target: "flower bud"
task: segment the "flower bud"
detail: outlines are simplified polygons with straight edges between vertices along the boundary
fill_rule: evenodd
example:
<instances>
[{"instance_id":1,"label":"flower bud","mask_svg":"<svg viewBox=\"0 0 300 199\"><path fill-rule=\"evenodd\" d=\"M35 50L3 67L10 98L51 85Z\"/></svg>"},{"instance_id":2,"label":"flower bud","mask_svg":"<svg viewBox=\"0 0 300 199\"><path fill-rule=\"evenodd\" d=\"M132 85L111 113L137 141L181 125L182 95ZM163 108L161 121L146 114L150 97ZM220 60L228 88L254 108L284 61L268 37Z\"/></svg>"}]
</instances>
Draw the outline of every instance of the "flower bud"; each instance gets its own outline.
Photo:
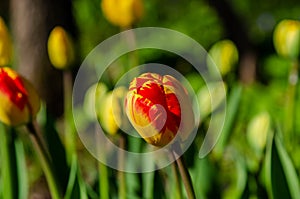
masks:
<instances>
[{"instance_id":1,"label":"flower bud","mask_svg":"<svg viewBox=\"0 0 300 199\"><path fill-rule=\"evenodd\" d=\"M26 79L19 75L13 70L9 68L5 67L0 69L0 96L1 100L0 107L0 121L8 125L15 126L28 123L34 118L38 112L40 108L40 99L32 85Z\"/></svg>"},{"instance_id":2,"label":"flower bud","mask_svg":"<svg viewBox=\"0 0 300 199\"><path fill-rule=\"evenodd\" d=\"M97 84L93 84L87 91L84 99L84 103L83 107L86 115L86 119L91 120L95 119L96 118L94 117L99 115L98 110L100 110L101 104L103 104L104 99L103 99L107 93L108 88L107 87L104 83L95 83Z\"/></svg>"},{"instance_id":3,"label":"flower bud","mask_svg":"<svg viewBox=\"0 0 300 199\"><path fill-rule=\"evenodd\" d=\"M181 139L185 140L195 126L194 117L191 103L187 92L180 82L173 77L168 75L163 76L153 73L146 73L134 79L130 84L129 89L125 102L126 113L132 125L143 138L150 144L161 147L166 145L171 142L174 137L179 133Z\"/></svg>"},{"instance_id":4,"label":"flower bud","mask_svg":"<svg viewBox=\"0 0 300 199\"><path fill-rule=\"evenodd\" d=\"M300 50L300 21L292 20L282 20L276 27L274 33L273 39L275 48L278 54L281 56L291 59L295 59L299 56Z\"/></svg>"},{"instance_id":5,"label":"flower bud","mask_svg":"<svg viewBox=\"0 0 300 199\"><path fill-rule=\"evenodd\" d=\"M247 137L248 141L253 148L258 152L262 152L265 147L267 139L267 136L270 129L270 117L268 113L266 112L262 112L254 117L250 122L247 129Z\"/></svg>"},{"instance_id":6,"label":"flower bud","mask_svg":"<svg viewBox=\"0 0 300 199\"><path fill-rule=\"evenodd\" d=\"M8 30L2 18L0 16L0 66L4 66L9 64L11 62L12 54L12 46L11 39L9 35Z\"/></svg>"},{"instance_id":7,"label":"flower bud","mask_svg":"<svg viewBox=\"0 0 300 199\"><path fill-rule=\"evenodd\" d=\"M60 69L66 69L70 67L73 63L75 58L74 45L71 39L71 38L63 28L59 26L56 26L51 32L48 39L48 53L50 61L55 68Z\"/></svg>"},{"instance_id":8,"label":"flower bud","mask_svg":"<svg viewBox=\"0 0 300 199\"><path fill-rule=\"evenodd\" d=\"M117 87L119 88L115 88L112 92L107 93L102 102L102 104L99 104L99 111L98 109L97 113L99 116L100 123L104 130L108 133L112 135L115 135L118 131L121 126L127 123L127 119L125 113L123 112L124 100L126 96L128 90L124 87Z\"/></svg>"},{"instance_id":9,"label":"flower bud","mask_svg":"<svg viewBox=\"0 0 300 199\"><path fill-rule=\"evenodd\" d=\"M143 14L143 5L142 0L102 0L101 5L102 10L104 15L110 23L111 23L122 28L130 27L133 24L139 20L140 20Z\"/></svg>"},{"instance_id":10,"label":"flower bud","mask_svg":"<svg viewBox=\"0 0 300 199\"><path fill-rule=\"evenodd\" d=\"M207 60L208 66L210 70L213 74L215 73L214 68L215 70L214 64L216 65L220 72L222 76L224 76L232 70L236 65L238 61L238 52L237 48L233 42L229 40L224 40L218 42L214 44L208 52L210 56Z\"/></svg>"}]
</instances>

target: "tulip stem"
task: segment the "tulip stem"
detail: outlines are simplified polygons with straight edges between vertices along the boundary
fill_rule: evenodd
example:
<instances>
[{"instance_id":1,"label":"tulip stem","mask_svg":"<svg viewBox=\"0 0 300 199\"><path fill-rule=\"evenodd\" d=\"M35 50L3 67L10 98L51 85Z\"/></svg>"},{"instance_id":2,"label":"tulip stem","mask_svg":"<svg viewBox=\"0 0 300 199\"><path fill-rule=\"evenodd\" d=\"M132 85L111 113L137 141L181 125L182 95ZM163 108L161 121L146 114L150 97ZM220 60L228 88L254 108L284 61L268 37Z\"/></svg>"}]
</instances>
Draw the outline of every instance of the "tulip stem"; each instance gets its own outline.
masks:
<instances>
[{"instance_id":1,"label":"tulip stem","mask_svg":"<svg viewBox=\"0 0 300 199\"><path fill-rule=\"evenodd\" d=\"M28 125L27 123L27 128L30 133L30 137L36 150L38 156L40 160L41 165L46 177L51 195L53 199L61 199L62 197L61 191L59 187L59 184L54 172L54 168L49 156L49 155L40 137L37 132L35 127L33 123L29 123Z\"/></svg>"},{"instance_id":2,"label":"tulip stem","mask_svg":"<svg viewBox=\"0 0 300 199\"><path fill-rule=\"evenodd\" d=\"M72 84L73 80L72 79L72 75L71 71L64 71L63 75L64 91L64 117L65 123L64 121L65 134L66 152L68 163L71 164L72 162L72 157L77 154L76 153L76 143L75 145L76 139L75 140L74 122L72 112Z\"/></svg>"},{"instance_id":3,"label":"tulip stem","mask_svg":"<svg viewBox=\"0 0 300 199\"><path fill-rule=\"evenodd\" d=\"M194 199L196 198L194 190L192 183L191 177L187 168L184 161L183 156L181 156L182 153L177 152L180 151L180 147L177 143L176 145L175 143L173 151L174 157L175 157L179 172L181 176L184 186L185 187L188 198L189 199Z\"/></svg>"},{"instance_id":4,"label":"tulip stem","mask_svg":"<svg viewBox=\"0 0 300 199\"><path fill-rule=\"evenodd\" d=\"M286 121L285 121L287 137L286 140L288 143L292 143L294 139L295 123L296 110L295 112L296 104L297 92L298 74L298 62L297 60L293 60L292 63L292 67L290 71L289 78L289 84L287 92L287 98L286 105L287 103L286 116ZM292 146L291 144L287 144L287 146Z\"/></svg>"},{"instance_id":5,"label":"tulip stem","mask_svg":"<svg viewBox=\"0 0 300 199\"><path fill-rule=\"evenodd\" d=\"M174 162L175 163L171 164L172 170L173 175L174 175L176 191L174 199L175 198L181 199L182 197L182 192L181 185L179 180L178 171L178 167L176 163Z\"/></svg>"},{"instance_id":6,"label":"tulip stem","mask_svg":"<svg viewBox=\"0 0 300 199\"><path fill-rule=\"evenodd\" d=\"M99 177L100 181L99 185L100 193L100 199L109 199L109 188L108 179L107 166L99 161L98 164Z\"/></svg>"},{"instance_id":7,"label":"tulip stem","mask_svg":"<svg viewBox=\"0 0 300 199\"><path fill-rule=\"evenodd\" d=\"M119 199L126 199L126 190L125 173L123 172L124 168L124 154L125 156L123 149L125 149L125 139L123 135L121 135L119 141L119 148L121 149L120 153L118 157L119 170L118 170L119 188Z\"/></svg>"}]
</instances>

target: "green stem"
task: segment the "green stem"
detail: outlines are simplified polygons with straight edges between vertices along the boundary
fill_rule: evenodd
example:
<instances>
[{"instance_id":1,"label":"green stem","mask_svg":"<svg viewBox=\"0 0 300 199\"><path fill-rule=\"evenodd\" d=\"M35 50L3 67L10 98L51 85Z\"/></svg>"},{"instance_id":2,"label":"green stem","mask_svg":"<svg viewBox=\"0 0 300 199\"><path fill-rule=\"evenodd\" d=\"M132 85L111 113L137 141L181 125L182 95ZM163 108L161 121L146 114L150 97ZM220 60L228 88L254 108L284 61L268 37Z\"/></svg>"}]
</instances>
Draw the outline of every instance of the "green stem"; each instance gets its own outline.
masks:
<instances>
[{"instance_id":1,"label":"green stem","mask_svg":"<svg viewBox=\"0 0 300 199\"><path fill-rule=\"evenodd\" d=\"M108 179L107 166L102 163L99 160L98 164L99 174L100 184L99 182L100 187L99 185L100 193L100 199L109 199L109 190Z\"/></svg>"},{"instance_id":2,"label":"green stem","mask_svg":"<svg viewBox=\"0 0 300 199\"><path fill-rule=\"evenodd\" d=\"M188 199L194 199L196 198L194 190L192 183L191 177L187 168L185 164L184 160L182 156L179 156L183 153L179 153L180 147L178 144L174 144L175 147L173 151L174 157L177 158L176 161L178 168L180 174L188 197Z\"/></svg>"},{"instance_id":3,"label":"green stem","mask_svg":"<svg viewBox=\"0 0 300 199\"><path fill-rule=\"evenodd\" d=\"M98 172L99 184L99 188L100 196L99 194L100 199L109 199L109 189L108 174L108 170L107 166L98 160ZM105 146L101 145L97 145L97 150L98 156L104 157L103 158L105 162L106 160L106 154L105 152L103 153L105 150ZM98 144L99 143L101 142L101 138L98 133L97 133L95 138Z\"/></svg>"},{"instance_id":4,"label":"green stem","mask_svg":"<svg viewBox=\"0 0 300 199\"><path fill-rule=\"evenodd\" d=\"M118 161L119 167L120 169L118 170L119 188L119 199L126 199L126 188L125 173L122 171L120 171L124 169L125 158L124 155L125 155L123 151L121 150L118 157ZM122 134L120 137L119 144L119 148L121 149L125 149L125 139Z\"/></svg>"},{"instance_id":5,"label":"green stem","mask_svg":"<svg viewBox=\"0 0 300 199\"><path fill-rule=\"evenodd\" d=\"M71 165L73 156L76 155L76 143L74 127L74 122L72 112L72 94L73 84L72 75L71 71L66 71L63 73L64 93L64 107L65 121L64 125L65 131L66 154L69 165Z\"/></svg>"},{"instance_id":6,"label":"green stem","mask_svg":"<svg viewBox=\"0 0 300 199\"><path fill-rule=\"evenodd\" d=\"M173 198L181 199L182 197L182 193L181 189L182 191L181 187L178 174L178 168L176 162L174 162L171 164L172 170L172 172L174 176L175 180L175 188L176 192L175 193L175 197Z\"/></svg>"},{"instance_id":7,"label":"green stem","mask_svg":"<svg viewBox=\"0 0 300 199\"><path fill-rule=\"evenodd\" d=\"M46 177L51 195L53 199L61 199L62 197L62 193L60 189L58 181L55 175L53 165L50 159L47 151L33 124L34 123L30 123L28 124L27 125L27 129L28 129L30 133L30 137L32 141L40 161L41 165Z\"/></svg>"},{"instance_id":8,"label":"green stem","mask_svg":"<svg viewBox=\"0 0 300 199\"><path fill-rule=\"evenodd\" d=\"M286 118L285 122L286 128L286 134L287 132L286 140L288 143L292 143L294 140L295 125L296 103L295 103L297 95L296 92L297 92L298 74L298 61L296 60L295 59L292 63L292 67L289 76L289 84L287 92L287 96L286 107L287 107L286 112L285 118ZM287 144L287 146L292 146L291 144Z\"/></svg>"}]
</instances>

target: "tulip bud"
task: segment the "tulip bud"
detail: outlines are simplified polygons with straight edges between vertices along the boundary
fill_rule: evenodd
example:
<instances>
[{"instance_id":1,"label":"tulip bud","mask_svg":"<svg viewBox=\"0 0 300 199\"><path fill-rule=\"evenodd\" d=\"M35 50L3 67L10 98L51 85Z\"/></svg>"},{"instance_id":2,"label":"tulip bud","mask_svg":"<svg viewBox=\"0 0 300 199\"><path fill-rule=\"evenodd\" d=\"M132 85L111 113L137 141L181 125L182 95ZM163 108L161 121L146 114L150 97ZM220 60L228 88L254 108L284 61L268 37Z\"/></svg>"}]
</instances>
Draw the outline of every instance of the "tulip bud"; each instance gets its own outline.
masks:
<instances>
[{"instance_id":1,"label":"tulip bud","mask_svg":"<svg viewBox=\"0 0 300 199\"><path fill-rule=\"evenodd\" d=\"M97 83L93 85L87 90L84 100L84 104L83 107L86 115L89 120L95 119L95 114L96 114L98 118L99 115L98 110L102 109L100 108L104 101L104 98L107 93L108 88L107 87L104 83Z\"/></svg>"},{"instance_id":2,"label":"tulip bud","mask_svg":"<svg viewBox=\"0 0 300 199\"><path fill-rule=\"evenodd\" d=\"M114 89L114 91L109 92L104 98L101 105L100 103L99 106L99 111L97 111L99 116L99 118L101 125L106 132L112 135L115 135L118 131L120 126L127 123L126 118L126 117L123 111L124 100L127 93L127 89L123 87L119 87Z\"/></svg>"},{"instance_id":3,"label":"tulip bud","mask_svg":"<svg viewBox=\"0 0 300 199\"><path fill-rule=\"evenodd\" d=\"M251 120L247 129L247 137L248 141L253 148L259 152L262 152L265 147L267 139L267 136L270 129L270 117L268 113L266 112L264 112L257 115Z\"/></svg>"},{"instance_id":4,"label":"tulip bud","mask_svg":"<svg viewBox=\"0 0 300 199\"><path fill-rule=\"evenodd\" d=\"M217 66L222 76L224 76L234 68L238 61L238 51L235 45L232 41L228 40L224 40L216 43L212 46L208 53L209 53L210 57L208 57L207 61L210 71L214 74L213 68L214 69L215 69L214 64Z\"/></svg>"},{"instance_id":5,"label":"tulip bud","mask_svg":"<svg viewBox=\"0 0 300 199\"><path fill-rule=\"evenodd\" d=\"M10 63L11 62L12 54L12 45L11 40L9 35L8 30L2 18L0 16L0 66L4 66Z\"/></svg>"},{"instance_id":6,"label":"tulip bud","mask_svg":"<svg viewBox=\"0 0 300 199\"><path fill-rule=\"evenodd\" d=\"M187 92L180 82L173 77L168 75L163 76L153 73L146 73L134 79L130 84L129 89L125 102L126 113L132 125L143 138L150 144L161 147L166 145L179 133L181 139L185 140L195 126L194 117L191 103Z\"/></svg>"},{"instance_id":7,"label":"tulip bud","mask_svg":"<svg viewBox=\"0 0 300 199\"><path fill-rule=\"evenodd\" d=\"M276 27L274 32L274 36L273 39L275 48L278 54L281 56L292 59L296 59L299 55L300 51L300 21L292 20L282 20Z\"/></svg>"},{"instance_id":8,"label":"tulip bud","mask_svg":"<svg viewBox=\"0 0 300 199\"><path fill-rule=\"evenodd\" d=\"M70 67L73 63L75 58L74 45L71 39L71 38L63 28L59 26L57 26L52 30L48 39L48 53L50 61L55 68L60 69L66 69Z\"/></svg>"},{"instance_id":9,"label":"tulip bud","mask_svg":"<svg viewBox=\"0 0 300 199\"><path fill-rule=\"evenodd\" d=\"M0 106L0 121L8 125L15 126L28 123L34 118L38 112L40 108L40 100L34 88L26 79L19 75L13 70L9 68L5 67L0 69L0 97L1 101Z\"/></svg>"},{"instance_id":10,"label":"tulip bud","mask_svg":"<svg viewBox=\"0 0 300 199\"><path fill-rule=\"evenodd\" d=\"M104 15L110 23L120 27L125 28L130 26L139 20L140 20L143 14L143 5L142 0L102 0L101 5L102 10Z\"/></svg>"}]
</instances>

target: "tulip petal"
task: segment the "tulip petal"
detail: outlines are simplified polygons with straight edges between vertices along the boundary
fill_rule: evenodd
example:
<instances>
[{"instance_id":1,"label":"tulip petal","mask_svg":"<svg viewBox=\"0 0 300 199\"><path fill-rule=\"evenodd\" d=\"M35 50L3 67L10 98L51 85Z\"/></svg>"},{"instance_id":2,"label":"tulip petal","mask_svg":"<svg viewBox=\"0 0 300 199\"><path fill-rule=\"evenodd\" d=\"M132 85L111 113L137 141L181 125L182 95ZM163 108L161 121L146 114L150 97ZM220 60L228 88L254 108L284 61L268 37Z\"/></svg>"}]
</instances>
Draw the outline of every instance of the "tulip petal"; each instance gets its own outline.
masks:
<instances>
[{"instance_id":1,"label":"tulip petal","mask_svg":"<svg viewBox=\"0 0 300 199\"><path fill-rule=\"evenodd\" d=\"M173 77L168 75L164 76L160 76L159 74L151 73L146 73L134 79L130 84L129 91L126 99L125 106L127 115L131 123L138 132L147 142L156 146L163 146L167 144L175 137L178 132L186 134L180 138L186 139L191 131L194 127L194 117L191 103L189 100L187 92L180 82ZM185 118L182 122L181 118Z\"/></svg>"}]
</instances>

